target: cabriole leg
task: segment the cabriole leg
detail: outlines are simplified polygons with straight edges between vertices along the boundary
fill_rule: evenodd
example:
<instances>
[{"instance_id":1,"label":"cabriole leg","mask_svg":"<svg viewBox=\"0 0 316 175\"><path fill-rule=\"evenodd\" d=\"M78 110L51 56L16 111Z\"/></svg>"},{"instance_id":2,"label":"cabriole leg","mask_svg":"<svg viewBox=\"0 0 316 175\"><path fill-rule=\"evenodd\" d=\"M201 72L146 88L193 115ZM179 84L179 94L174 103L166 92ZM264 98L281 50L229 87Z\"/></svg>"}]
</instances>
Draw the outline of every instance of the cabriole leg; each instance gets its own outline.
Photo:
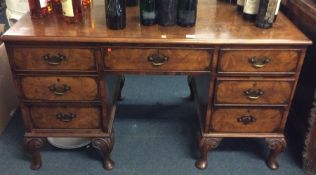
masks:
<instances>
[{"instance_id":1,"label":"cabriole leg","mask_svg":"<svg viewBox=\"0 0 316 175\"><path fill-rule=\"evenodd\" d=\"M266 141L270 149L270 153L267 162L268 167L272 169L273 170L277 170L279 167L279 165L276 159L279 154L285 150L286 146L286 140L283 138L266 138Z\"/></svg>"},{"instance_id":2,"label":"cabriole leg","mask_svg":"<svg viewBox=\"0 0 316 175\"><path fill-rule=\"evenodd\" d=\"M207 158L208 159L207 155L209 150L211 150L217 148L220 143L222 139L223 138L205 138L201 137L199 141L200 157L196 162L195 165L198 169L205 169L207 166L208 162Z\"/></svg>"},{"instance_id":3,"label":"cabriole leg","mask_svg":"<svg viewBox=\"0 0 316 175\"><path fill-rule=\"evenodd\" d=\"M92 139L92 146L101 152L101 153L103 157L103 165L104 169L108 170L112 170L114 168L115 164L115 162L111 159L111 155L110 155L112 151L114 143L114 138L112 135L111 137L105 138L96 138Z\"/></svg>"},{"instance_id":4,"label":"cabriole leg","mask_svg":"<svg viewBox=\"0 0 316 175\"><path fill-rule=\"evenodd\" d=\"M30 168L33 170L37 170L41 167L42 163L40 152L40 148L42 147L44 142L42 138L37 138L25 137L23 141L24 143L24 148L31 156L31 164Z\"/></svg>"}]
</instances>

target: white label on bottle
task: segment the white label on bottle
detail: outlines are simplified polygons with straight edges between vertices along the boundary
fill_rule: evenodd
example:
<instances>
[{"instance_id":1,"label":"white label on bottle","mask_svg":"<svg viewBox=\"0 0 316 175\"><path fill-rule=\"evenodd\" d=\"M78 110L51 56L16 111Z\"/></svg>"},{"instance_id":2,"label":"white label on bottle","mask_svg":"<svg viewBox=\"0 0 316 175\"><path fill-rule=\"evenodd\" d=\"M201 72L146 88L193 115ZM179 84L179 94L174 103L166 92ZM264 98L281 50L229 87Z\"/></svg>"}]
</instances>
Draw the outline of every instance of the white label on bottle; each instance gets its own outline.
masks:
<instances>
[{"instance_id":1,"label":"white label on bottle","mask_svg":"<svg viewBox=\"0 0 316 175\"><path fill-rule=\"evenodd\" d=\"M43 8L47 6L47 0L40 0L39 3L40 3L40 7Z\"/></svg>"},{"instance_id":2,"label":"white label on bottle","mask_svg":"<svg viewBox=\"0 0 316 175\"><path fill-rule=\"evenodd\" d=\"M72 0L61 0L63 15L69 17L74 17L74 13L73 8Z\"/></svg>"},{"instance_id":3,"label":"white label on bottle","mask_svg":"<svg viewBox=\"0 0 316 175\"><path fill-rule=\"evenodd\" d=\"M275 15L277 15L279 11L281 3L281 0L278 0L277 9L276 7Z\"/></svg>"},{"instance_id":4,"label":"white label on bottle","mask_svg":"<svg viewBox=\"0 0 316 175\"><path fill-rule=\"evenodd\" d=\"M260 0L245 0L244 9L244 13L249 14L256 14L258 13Z\"/></svg>"},{"instance_id":5,"label":"white label on bottle","mask_svg":"<svg viewBox=\"0 0 316 175\"><path fill-rule=\"evenodd\" d=\"M142 11L143 19L148 20L152 20L156 18L156 13L153 11L149 12L144 10Z\"/></svg>"},{"instance_id":6,"label":"white label on bottle","mask_svg":"<svg viewBox=\"0 0 316 175\"><path fill-rule=\"evenodd\" d=\"M245 0L237 0L237 5L242 6L244 6Z\"/></svg>"}]
</instances>

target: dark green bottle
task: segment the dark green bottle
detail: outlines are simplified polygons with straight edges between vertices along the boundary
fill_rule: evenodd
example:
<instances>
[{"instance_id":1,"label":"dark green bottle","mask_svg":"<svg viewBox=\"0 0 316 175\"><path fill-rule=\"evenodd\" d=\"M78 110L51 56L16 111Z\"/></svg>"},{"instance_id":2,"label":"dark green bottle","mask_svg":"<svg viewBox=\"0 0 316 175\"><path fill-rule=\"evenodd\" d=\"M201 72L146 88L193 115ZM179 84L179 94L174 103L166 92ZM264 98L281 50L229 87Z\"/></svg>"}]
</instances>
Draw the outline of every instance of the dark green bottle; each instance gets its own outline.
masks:
<instances>
[{"instance_id":1,"label":"dark green bottle","mask_svg":"<svg viewBox=\"0 0 316 175\"><path fill-rule=\"evenodd\" d=\"M260 2L258 14L256 18L256 22L255 23L257 27L262 28L271 28L273 24L275 17L276 12L278 4L278 0L260 0Z\"/></svg>"},{"instance_id":2,"label":"dark green bottle","mask_svg":"<svg viewBox=\"0 0 316 175\"><path fill-rule=\"evenodd\" d=\"M156 24L157 15L156 0L140 0L140 18L141 24L147 26Z\"/></svg>"},{"instance_id":3,"label":"dark green bottle","mask_svg":"<svg viewBox=\"0 0 316 175\"><path fill-rule=\"evenodd\" d=\"M178 8L177 23L179 26L186 27L190 27L194 26L196 22L197 10L197 0L181 0L178 4Z\"/></svg>"}]
</instances>

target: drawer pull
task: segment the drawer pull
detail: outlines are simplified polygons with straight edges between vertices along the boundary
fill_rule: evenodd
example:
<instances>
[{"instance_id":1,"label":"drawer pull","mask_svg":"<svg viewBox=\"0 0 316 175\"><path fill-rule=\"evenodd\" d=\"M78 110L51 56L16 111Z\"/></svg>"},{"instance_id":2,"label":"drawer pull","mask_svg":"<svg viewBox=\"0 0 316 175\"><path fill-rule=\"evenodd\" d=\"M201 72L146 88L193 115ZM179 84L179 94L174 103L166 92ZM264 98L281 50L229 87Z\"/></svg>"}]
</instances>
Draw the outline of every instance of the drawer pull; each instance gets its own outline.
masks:
<instances>
[{"instance_id":1,"label":"drawer pull","mask_svg":"<svg viewBox=\"0 0 316 175\"><path fill-rule=\"evenodd\" d=\"M163 65L164 64L168 61L168 57L157 54L155 54L153 55L148 57L148 61L151 62L152 66L158 67Z\"/></svg>"},{"instance_id":2,"label":"drawer pull","mask_svg":"<svg viewBox=\"0 0 316 175\"><path fill-rule=\"evenodd\" d=\"M62 61L66 59L66 56L65 56L61 54L51 56L48 54L46 55L44 55L43 58L49 65L59 65Z\"/></svg>"},{"instance_id":3,"label":"drawer pull","mask_svg":"<svg viewBox=\"0 0 316 175\"><path fill-rule=\"evenodd\" d=\"M60 96L64 95L67 91L71 90L71 87L65 84L59 86L55 84L51 85L47 88L56 95Z\"/></svg>"},{"instance_id":4,"label":"drawer pull","mask_svg":"<svg viewBox=\"0 0 316 175\"><path fill-rule=\"evenodd\" d=\"M256 100L259 99L260 96L264 95L264 91L263 91L260 89L249 89L245 91L244 92L244 93L248 98L252 100Z\"/></svg>"},{"instance_id":5,"label":"drawer pull","mask_svg":"<svg viewBox=\"0 0 316 175\"><path fill-rule=\"evenodd\" d=\"M237 122L244 123L242 124L246 125L256 122L256 118L251 115L243 115L245 116L241 116L241 117L237 119Z\"/></svg>"},{"instance_id":6,"label":"drawer pull","mask_svg":"<svg viewBox=\"0 0 316 175\"><path fill-rule=\"evenodd\" d=\"M63 122L71 122L75 117L76 119L76 114L72 113L67 114L59 113L57 114L56 115L56 119L57 119Z\"/></svg>"},{"instance_id":7,"label":"drawer pull","mask_svg":"<svg viewBox=\"0 0 316 175\"><path fill-rule=\"evenodd\" d=\"M271 61L271 59L267 57L258 58L254 57L250 58L248 59L250 60L248 60L251 65L255 68L261 68L263 67Z\"/></svg>"}]
</instances>

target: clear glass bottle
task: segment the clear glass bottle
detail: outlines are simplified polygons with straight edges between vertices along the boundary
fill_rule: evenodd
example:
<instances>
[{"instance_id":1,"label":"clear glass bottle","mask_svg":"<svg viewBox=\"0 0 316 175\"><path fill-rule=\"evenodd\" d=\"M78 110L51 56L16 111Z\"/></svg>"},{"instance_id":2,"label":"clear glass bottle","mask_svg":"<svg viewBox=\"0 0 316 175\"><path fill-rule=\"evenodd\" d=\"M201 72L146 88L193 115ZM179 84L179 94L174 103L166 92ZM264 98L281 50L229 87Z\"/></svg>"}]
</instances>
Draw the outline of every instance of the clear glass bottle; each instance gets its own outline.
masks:
<instances>
[{"instance_id":1,"label":"clear glass bottle","mask_svg":"<svg viewBox=\"0 0 316 175\"><path fill-rule=\"evenodd\" d=\"M31 17L34 18L42 18L48 15L48 11L47 0L28 0L30 12Z\"/></svg>"},{"instance_id":2,"label":"clear glass bottle","mask_svg":"<svg viewBox=\"0 0 316 175\"><path fill-rule=\"evenodd\" d=\"M197 0L180 0L182 1L178 3L178 8L177 23L179 26L186 27L190 27L194 26L196 22L197 10Z\"/></svg>"},{"instance_id":3,"label":"clear glass bottle","mask_svg":"<svg viewBox=\"0 0 316 175\"><path fill-rule=\"evenodd\" d=\"M156 24L157 14L156 0L140 0L140 18L141 24L147 26Z\"/></svg>"},{"instance_id":4,"label":"clear glass bottle","mask_svg":"<svg viewBox=\"0 0 316 175\"><path fill-rule=\"evenodd\" d=\"M65 22L74 23L78 22L82 20L82 13L81 4L81 0L61 0L63 14Z\"/></svg>"},{"instance_id":5,"label":"clear glass bottle","mask_svg":"<svg viewBox=\"0 0 316 175\"><path fill-rule=\"evenodd\" d=\"M89 8L91 4L91 0L82 0L82 8L85 9Z\"/></svg>"},{"instance_id":6,"label":"clear glass bottle","mask_svg":"<svg viewBox=\"0 0 316 175\"><path fill-rule=\"evenodd\" d=\"M114 30L123 29L126 27L126 7L125 0L107 0L106 15L106 21L107 27Z\"/></svg>"}]
</instances>

